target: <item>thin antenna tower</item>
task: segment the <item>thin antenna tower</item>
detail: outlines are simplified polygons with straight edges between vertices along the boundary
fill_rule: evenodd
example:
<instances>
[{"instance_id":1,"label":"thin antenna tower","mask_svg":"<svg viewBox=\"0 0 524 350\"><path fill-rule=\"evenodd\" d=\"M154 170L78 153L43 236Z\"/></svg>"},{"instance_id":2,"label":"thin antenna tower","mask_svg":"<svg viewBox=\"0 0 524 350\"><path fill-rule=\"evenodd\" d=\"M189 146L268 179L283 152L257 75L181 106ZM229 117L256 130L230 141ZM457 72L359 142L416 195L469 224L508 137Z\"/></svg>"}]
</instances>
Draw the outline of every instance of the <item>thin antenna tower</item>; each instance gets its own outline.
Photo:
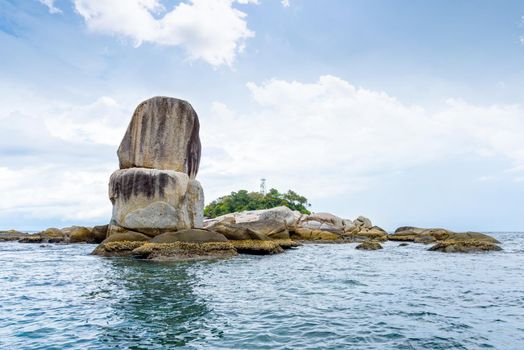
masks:
<instances>
[{"instance_id":1,"label":"thin antenna tower","mask_svg":"<svg viewBox=\"0 0 524 350\"><path fill-rule=\"evenodd\" d=\"M266 195L266 180L267 179L263 178L261 180L260 188L260 192L262 195Z\"/></svg>"}]
</instances>

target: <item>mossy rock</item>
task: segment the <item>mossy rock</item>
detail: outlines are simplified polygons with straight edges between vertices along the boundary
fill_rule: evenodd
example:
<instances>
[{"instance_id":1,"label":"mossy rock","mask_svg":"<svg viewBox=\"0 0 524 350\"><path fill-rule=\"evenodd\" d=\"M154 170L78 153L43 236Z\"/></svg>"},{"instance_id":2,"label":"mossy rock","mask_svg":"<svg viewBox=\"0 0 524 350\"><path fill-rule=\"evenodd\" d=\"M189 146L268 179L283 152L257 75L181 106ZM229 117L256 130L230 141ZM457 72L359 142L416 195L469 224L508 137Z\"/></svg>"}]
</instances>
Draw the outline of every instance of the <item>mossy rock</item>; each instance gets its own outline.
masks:
<instances>
[{"instance_id":1,"label":"mossy rock","mask_svg":"<svg viewBox=\"0 0 524 350\"><path fill-rule=\"evenodd\" d=\"M86 227L74 226L76 227L73 227L68 230L69 240L70 243L97 243L96 238L91 229L90 229Z\"/></svg>"},{"instance_id":2,"label":"mossy rock","mask_svg":"<svg viewBox=\"0 0 524 350\"><path fill-rule=\"evenodd\" d=\"M39 233L43 239L42 242L49 243L57 243L66 242L68 237L67 236L63 231L57 228L49 228Z\"/></svg>"},{"instance_id":3,"label":"mossy rock","mask_svg":"<svg viewBox=\"0 0 524 350\"><path fill-rule=\"evenodd\" d=\"M391 241L400 241L405 242L409 241L412 242L419 236L416 234L398 234L397 233L393 234L387 235L387 239Z\"/></svg>"},{"instance_id":4,"label":"mossy rock","mask_svg":"<svg viewBox=\"0 0 524 350\"><path fill-rule=\"evenodd\" d=\"M308 241L332 241L341 240L342 238L341 236L335 233L329 231L304 228L297 228L292 232L290 233L291 239L303 240Z\"/></svg>"},{"instance_id":5,"label":"mossy rock","mask_svg":"<svg viewBox=\"0 0 524 350\"><path fill-rule=\"evenodd\" d=\"M357 232L350 236L351 240L356 241L364 241L371 240L380 241L384 241L388 240L388 236L386 232L387 231L382 230L382 229L375 226L376 227L370 228L372 229Z\"/></svg>"},{"instance_id":6,"label":"mossy rock","mask_svg":"<svg viewBox=\"0 0 524 350\"><path fill-rule=\"evenodd\" d=\"M43 243L48 241L40 234L29 234L25 236L20 238L18 241L20 243Z\"/></svg>"},{"instance_id":7,"label":"mossy rock","mask_svg":"<svg viewBox=\"0 0 524 350\"><path fill-rule=\"evenodd\" d=\"M286 249L290 249L298 247L303 245L301 243L290 239L273 239L275 240L271 240L276 243L282 248L286 250Z\"/></svg>"},{"instance_id":8,"label":"mossy rock","mask_svg":"<svg viewBox=\"0 0 524 350\"><path fill-rule=\"evenodd\" d=\"M264 241L258 240L238 240L234 241L229 241L233 246L239 253L248 254L261 255L265 255L281 253L284 251L280 244L276 241L268 240Z\"/></svg>"},{"instance_id":9,"label":"mossy rock","mask_svg":"<svg viewBox=\"0 0 524 350\"><path fill-rule=\"evenodd\" d=\"M22 239L29 235L26 233L14 230L8 230L6 231L0 231L0 242L11 241L16 241Z\"/></svg>"},{"instance_id":10,"label":"mossy rock","mask_svg":"<svg viewBox=\"0 0 524 350\"><path fill-rule=\"evenodd\" d=\"M166 243L183 242L198 243L221 242L227 242L228 240L225 236L219 233L213 231L201 229L189 229L173 232L166 232L159 235L150 240L153 243Z\"/></svg>"},{"instance_id":11,"label":"mossy rock","mask_svg":"<svg viewBox=\"0 0 524 350\"><path fill-rule=\"evenodd\" d=\"M421 234L414 239L414 243L417 243L428 244L436 242L437 240L434 236L427 234Z\"/></svg>"},{"instance_id":12,"label":"mossy rock","mask_svg":"<svg viewBox=\"0 0 524 350\"><path fill-rule=\"evenodd\" d=\"M486 234L475 232L465 232L461 233L454 233L451 237L451 239L458 241L473 240L478 241L482 241L500 244L501 242L496 239L493 237Z\"/></svg>"},{"instance_id":13,"label":"mossy rock","mask_svg":"<svg viewBox=\"0 0 524 350\"><path fill-rule=\"evenodd\" d=\"M104 242L98 245L91 254L109 257L112 256L131 256L133 250L137 248L146 243L145 241L111 241L109 242Z\"/></svg>"},{"instance_id":14,"label":"mossy rock","mask_svg":"<svg viewBox=\"0 0 524 350\"><path fill-rule=\"evenodd\" d=\"M214 259L231 257L238 254L236 250L230 242L217 242L195 243L177 241L173 243L146 243L137 248L132 251L132 255L137 258L161 261L180 261L195 260Z\"/></svg>"},{"instance_id":15,"label":"mossy rock","mask_svg":"<svg viewBox=\"0 0 524 350\"><path fill-rule=\"evenodd\" d=\"M473 240L475 239L463 240L463 241L451 239L452 240L447 240L441 241L436 244L429 249L429 251L437 251L449 253L465 253L474 252L495 251L499 251L503 249L495 243L483 240Z\"/></svg>"},{"instance_id":16,"label":"mossy rock","mask_svg":"<svg viewBox=\"0 0 524 350\"><path fill-rule=\"evenodd\" d=\"M379 242L375 241L365 241L355 247L355 249L362 250L376 250L383 249Z\"/></svg>"}]
</instances>

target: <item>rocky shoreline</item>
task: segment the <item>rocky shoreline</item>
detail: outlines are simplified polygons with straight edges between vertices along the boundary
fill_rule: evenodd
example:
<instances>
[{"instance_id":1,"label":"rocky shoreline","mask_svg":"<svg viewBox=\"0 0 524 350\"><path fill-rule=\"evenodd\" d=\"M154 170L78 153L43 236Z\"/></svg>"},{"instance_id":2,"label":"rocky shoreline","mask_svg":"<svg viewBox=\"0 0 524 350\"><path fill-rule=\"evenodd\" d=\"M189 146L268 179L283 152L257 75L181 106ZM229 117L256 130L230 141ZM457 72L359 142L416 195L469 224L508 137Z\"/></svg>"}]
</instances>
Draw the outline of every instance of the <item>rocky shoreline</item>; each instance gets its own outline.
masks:
<instances>
[{"instance_id":1,"label":"rocky shoreline","mask_svg":"<svg viewBox=\"0 0 524 350\"><path fill-rule=\"evenodd\" d=\"M500 250L499 242L492 237L476 232L458 233L443 229L427 229L412 227L401 227L392 234L373 224L367 217L360 216L354 220L345 219L329 213L302 214L284 206L268 209L232 213L204 221L204 192L200 183L196 180L201 156L198 116L188 101L167 97L154 97L141 103L137 106L118 150L119 168L110 176L108 194L113 207L112 216L109 225L90 227L73 226L61 229L51 228L35 234L27 234L13 230L0 232L0 241L17 241L23 243L99 243L93 254L104 256L131 256L142 259L157 260L187 260L231 257L240 254L277 254L309 242L320 243L358 243L357 250L378 250L382 248L381 243L387 240L425 244L434 244L429 250L447 252L466 252Z\"/></svg>"},{"instance_id":2,"label":"rocky shoreline","mask_svg":"<svg viewBox=\"0 0 524 350\"><path fill-rule=\"evenodd\" d=\"M328 213L301 214L286 207L278 207L271 209L241 212L229 214L213 219L204 220L204 228L169 231L156 235L147 234L127 229L112 227L108 225L89 227L74 226L61 229L51 228L35 234L29 234L13 230L0 232L0 241L8 241L24 243L52 243L61 244L98 243L92 254L103 256L128 256L140 259L164 261L192 260L226 258L242 254L268 255L281 253L308 243L358 243L354 248L361 250L381 250L383 242L390 241L400 242L399 247L412 243L430 245L427 250L450 253L463 253L501 250L500 242L491 236L476 232L467 232L459 233L440 228L399 227L394 233L388 233L380 227L373 225L369 219L361 216L354 220L344 219Z\"/></svg>"}]
</instances>

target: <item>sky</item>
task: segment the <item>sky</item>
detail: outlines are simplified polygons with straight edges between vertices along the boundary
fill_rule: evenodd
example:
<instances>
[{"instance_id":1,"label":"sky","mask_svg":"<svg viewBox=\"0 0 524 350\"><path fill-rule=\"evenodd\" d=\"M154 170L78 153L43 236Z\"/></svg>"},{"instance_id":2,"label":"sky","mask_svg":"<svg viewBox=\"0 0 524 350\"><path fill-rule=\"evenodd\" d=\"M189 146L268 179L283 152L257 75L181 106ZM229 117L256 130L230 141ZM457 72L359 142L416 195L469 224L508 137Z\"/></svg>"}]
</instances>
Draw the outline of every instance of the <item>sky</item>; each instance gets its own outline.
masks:
<instances>
[{"instance_id":1,"label":"sky","mask_svg":"<svg viewBox=\"0 0 524 350\"><path fill-rule=\"evenodd\" d=\"M116 152L135 107L143 100L159 95L187 99L198 113L201 126L202 157L198 179L204 187L206 203L238 189L258 190L261 178L267 179L267 188L292 189L308 198L314 212L329 212L351 220L362 214L384 229L393 230L399 226L443 227L459 231L524 231L524 1L448 0L437 1L409 0L195 0L173 1L149 0L0 0L0 194L0 229L38 230L47 227L107 224L112 212L107 190L109 175L119 167Z\"/></svg>"}]
</instances>

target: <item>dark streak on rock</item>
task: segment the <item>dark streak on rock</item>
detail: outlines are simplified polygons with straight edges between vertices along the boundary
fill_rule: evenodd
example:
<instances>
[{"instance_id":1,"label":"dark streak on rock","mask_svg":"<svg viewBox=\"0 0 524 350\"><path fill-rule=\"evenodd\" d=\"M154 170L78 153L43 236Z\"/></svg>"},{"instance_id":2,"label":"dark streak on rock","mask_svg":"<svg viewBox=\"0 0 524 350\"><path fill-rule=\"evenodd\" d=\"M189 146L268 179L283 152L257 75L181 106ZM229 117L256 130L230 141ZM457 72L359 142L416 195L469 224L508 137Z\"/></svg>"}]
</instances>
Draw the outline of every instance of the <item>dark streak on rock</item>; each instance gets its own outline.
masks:
<instances>
[{"instance_id":1,"label":"dark streak on rock","mask_svg":"<svg viewBox=\"0 0 524 350\"><path fill-rule=\"evenodd\" d=\"M122 198L126 201L130 199L133 196L144 196L150 199L153 198L158 190L158 194L161 198L165 196L165 188L169 185L171 177L165 173L155 173L141 169L134 169L123 172L115 173L110 177L110 198L113 204L116 198Z\"/></svg>"}]
</instances>

